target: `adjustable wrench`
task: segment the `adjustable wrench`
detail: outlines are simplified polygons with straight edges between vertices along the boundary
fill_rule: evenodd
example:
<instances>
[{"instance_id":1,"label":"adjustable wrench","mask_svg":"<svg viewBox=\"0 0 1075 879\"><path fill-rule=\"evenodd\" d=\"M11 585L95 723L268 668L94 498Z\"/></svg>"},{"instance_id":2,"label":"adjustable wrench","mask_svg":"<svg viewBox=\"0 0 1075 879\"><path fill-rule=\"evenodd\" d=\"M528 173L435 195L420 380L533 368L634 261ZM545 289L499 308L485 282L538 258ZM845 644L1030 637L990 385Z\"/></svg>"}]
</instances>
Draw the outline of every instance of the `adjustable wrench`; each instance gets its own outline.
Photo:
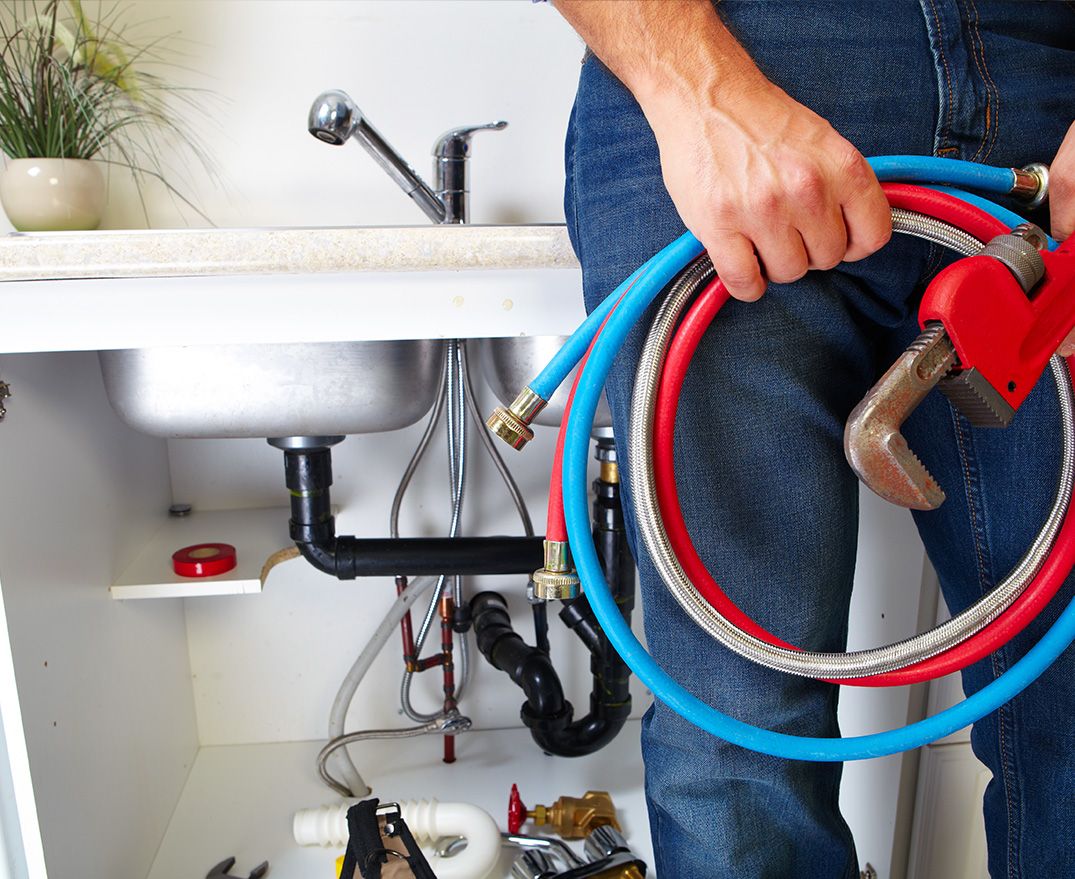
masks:
<instances>
[{"instance_id":1,"label":"adjustable wrench","mask_svg":"<svg viewBox=\"0 0 1075 879\"><path fill-rule=\"evenodd\" d=\"M936 509L945 499L944 491L909 447L899 428L933 387L938 387L975 427L1006 427L1039 378L1060 343L1075 326L1075 235L1054 252L1045 251L1046 237L1038 227L1026 223L1009 234L995 237L979 255L961 259L938 274L928 287L918 313L923 332L854 409L845 427L844 448L849 464L863 482L887 501L916 510Z\"/></svg>"}]
</instances>

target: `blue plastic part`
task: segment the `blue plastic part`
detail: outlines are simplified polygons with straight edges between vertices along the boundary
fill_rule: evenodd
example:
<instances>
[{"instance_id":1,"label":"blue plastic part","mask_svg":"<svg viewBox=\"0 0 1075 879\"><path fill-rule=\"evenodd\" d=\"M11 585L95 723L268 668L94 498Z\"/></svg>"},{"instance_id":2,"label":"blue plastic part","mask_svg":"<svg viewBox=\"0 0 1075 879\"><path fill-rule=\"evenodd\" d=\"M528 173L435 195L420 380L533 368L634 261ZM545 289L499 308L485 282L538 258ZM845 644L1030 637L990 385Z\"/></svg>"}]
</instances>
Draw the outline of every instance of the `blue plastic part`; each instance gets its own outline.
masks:
<instances>
[{"instance_id":1,"label":"blue plastic part","mask_svg":"<svg viewBox=\"0 0 1075 879\"><path fill-rule=\"evenodd\" d=\"M879 757L915 748L965 727L1006 703L1032 682L1075 640L1075 599L1071 602L1045 636L1020 660L1003 675L972 696L934 716L902 728L869 735L832 739L794 736L762 729L727 716L687 692L646 652L620 614L607 583L591 537L587 492L588 447L598 399L613 361L632 327L666 283L662 278L676 274L698 251L682 238L653 258L651 272L639 280L611 315L596 342L585 367L571 409L564 449L563 492L568 536L577 570L592 608L610 642L644 684L662 701L693 724L727 741L759 752L790 759L830 762Z\"/></svg>"},{"instance_id":2,"label":"blue plastic part","mask_svg":"<svg viewBox=\"0 0 1075 879\"><path fill-rule=\"evenodd\" d=\"M578 572L596 616L612 644L635 673L659 699L693 724L727 741L759 752L790 759L833 762L883 756L918 747L965 727L1006 703L1038 677L1075 639L1075 599L1067 607L1042 639L1007 672L972 696L934 716L902 728L863 736L831 739L793 736L756 727L723 714L695 697L669 676L644 649L617 610L591 538L587 492L588 446L598 400L609 370L628 333L661 290L703 249L693 235L686 233L651 259L607 297L561 351L529 387L547 400L588 348L606 315L609 319L593 347L574 398L565 439L563 471L563 494L568 535ZM927 157L878 157L870 160L879 179L967 186L989 192L1009 193L1013 180L1011 170ZM1013 226L1023 221L1018 215L964 192L939 185L941 190L969 201Z\"/></svg>"},{"instance_id":3,"label":"blue plastic part","mask_svg":"<svg viewBox=\"0 0 1075 879\"><path fill-rule=\"evenodd\" d=\"M867 159L879 181L892 182L935 183L1003 195L1010 194L1015 184L1014 170L958 160L924 156L880 156Z\"/></svg>"}]
</instances>

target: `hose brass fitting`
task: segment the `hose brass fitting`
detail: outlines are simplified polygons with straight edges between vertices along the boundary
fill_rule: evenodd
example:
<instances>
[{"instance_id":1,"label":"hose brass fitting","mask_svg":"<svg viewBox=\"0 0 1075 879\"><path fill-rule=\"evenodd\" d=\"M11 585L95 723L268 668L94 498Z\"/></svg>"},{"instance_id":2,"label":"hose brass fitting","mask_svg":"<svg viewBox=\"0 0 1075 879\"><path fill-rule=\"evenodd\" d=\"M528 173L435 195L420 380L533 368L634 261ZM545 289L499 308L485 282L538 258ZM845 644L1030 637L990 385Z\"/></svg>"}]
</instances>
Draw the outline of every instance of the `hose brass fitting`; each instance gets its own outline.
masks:
<instances>
[{"instance_id":1,"label":"hose brass fitting","mask_svg":"<svg viewBox=\"0 0 1075 879\"><path fill-rule=\"evenodd\" d=\"M547 405L546 401L527 386L518 395L509 407L497 406L486 422L487 427L514 449L521 449L535 436L529 426L538 413Z\"/></svg>"},{"instance_id":2,"label":"hose brass fitting","mask_svg":"<svg viewBox=\"0 0 1075 879\"><path fill-rule=\"evenodd\" d=\"M548 826L563 839L579 839L587 837L594 830L603 826L610 826L620 831L614 804L609 793L602 791L588 791L581 797L560 796L551 806L538 805L526 814L538 826Z\"/></svg>"},{"instance_id":3,"label":"hose brass fitting","mask_svg":"<svg viewBox=\"0 0 1075 879\"><path fill-rule=\"evenodd\" d=\"M545 566L532 575L534 597L539 600L550 601L576 598L579 593L580 581L572 565L568 543L564 541L556 541L544 540L544 547Z\"/></svg>"},{"instance_id":4,"label":"hose brass fitting","mask_svg":"<svg viewBox=\"0 0 1075 879\"><path fill-rule=\"evenodd\" d=\"M1030 209L1034 209L1040 206L1048 198L1049 182L1049 166L1042 163L1033 163L1021 168L1012 168L1015 178L1011 194L1027 202Z\"/></svg>"}]
</instances>

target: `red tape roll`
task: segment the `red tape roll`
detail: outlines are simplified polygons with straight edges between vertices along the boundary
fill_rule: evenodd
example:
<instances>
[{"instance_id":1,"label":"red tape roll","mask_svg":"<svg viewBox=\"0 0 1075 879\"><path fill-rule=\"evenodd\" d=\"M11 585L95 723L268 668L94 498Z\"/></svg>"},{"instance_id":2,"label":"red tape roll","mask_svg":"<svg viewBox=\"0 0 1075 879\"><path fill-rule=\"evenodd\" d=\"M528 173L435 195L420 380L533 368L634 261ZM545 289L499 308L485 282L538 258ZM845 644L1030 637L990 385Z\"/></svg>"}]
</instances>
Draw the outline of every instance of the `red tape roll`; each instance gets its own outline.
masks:
<instances>
[{"instance_id":1,"label":"red tape roll","mask_svg":"<svg viewBox=\"0 0 1075 879\"><path fill-rule=\"evenodd\" d=\"M225 573L235 568L237 564L237 557L235 547L224 543L201 543L181 548L171 555L175 573L181 576L194 578L214 576Z\"/></svg>"}]
</instances>

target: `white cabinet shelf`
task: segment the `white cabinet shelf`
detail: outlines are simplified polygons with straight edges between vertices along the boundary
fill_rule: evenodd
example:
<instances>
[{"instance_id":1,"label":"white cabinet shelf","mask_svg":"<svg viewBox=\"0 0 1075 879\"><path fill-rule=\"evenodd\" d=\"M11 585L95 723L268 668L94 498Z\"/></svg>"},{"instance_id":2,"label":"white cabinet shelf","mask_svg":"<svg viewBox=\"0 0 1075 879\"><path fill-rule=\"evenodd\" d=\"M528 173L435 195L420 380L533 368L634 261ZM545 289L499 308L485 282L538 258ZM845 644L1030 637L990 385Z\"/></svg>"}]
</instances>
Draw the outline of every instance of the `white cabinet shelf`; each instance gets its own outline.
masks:
<instances>
[{"instance_id":1,"label":"white cabinet shelf","mask_svg":"<svg viewBox=\"0 0 1075 879\"><path fill-rule=\"evenodd\" d=\"M194 512L184 517L167 517L140 553L110 588L111 597L116 600L217 596L261 593L263 586L262 569L271 555L292 545L288 533L289 510L285 508ZM182 547L205 542L229 543L236 547L237 566L227 573L205 578L182 577L173 571L172 554Z\"/></svg>"},{"instance_id":2,"label":"white cabinet shelf","mask_svg":"<svg viewBox=\"0 0 1075 879\"><path fill-rule=\"evenodd\" d=\"M313 762L322 742L293 743L200 748L148 878L165 879L204 875L211 866L232 855L238 859L233 873L240 876L267 859L273 879L332 879L341 849L297 846L291 837L291 819L296 810L339 801L337 796L318 781ZM381 801L419 798L470 802L487 810L504 830L510 785L517 782L525 802L549 804L560 795L580 795L589 789L608 789L614 800L626 837L637 854L652 868L653 862L643 787L638 722L631 721L611 744L596 754L576 759L553 758L540 753L525 729L469 732L457 738L458 762L448 766L439 760L441 745L439 738L412 740L406 750L389 741L369 741L351 747L352 757ZM514 853L505 848L493 879L507 879ZM523 832L539 832L527 824Z\"/></svg>"}]
</instances>

